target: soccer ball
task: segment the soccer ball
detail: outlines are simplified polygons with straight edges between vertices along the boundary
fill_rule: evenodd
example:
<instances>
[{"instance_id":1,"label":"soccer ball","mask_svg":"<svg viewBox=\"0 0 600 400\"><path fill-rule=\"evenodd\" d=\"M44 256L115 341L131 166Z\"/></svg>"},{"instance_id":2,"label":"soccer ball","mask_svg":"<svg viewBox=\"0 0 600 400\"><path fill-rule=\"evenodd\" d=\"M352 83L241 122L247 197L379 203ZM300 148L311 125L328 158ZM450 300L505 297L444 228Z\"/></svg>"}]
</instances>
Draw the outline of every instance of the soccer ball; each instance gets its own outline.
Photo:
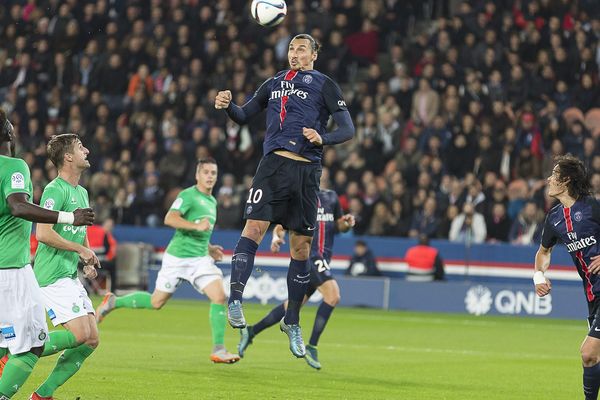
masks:
<instances>
[{"instance_id":1,"label":"soccer ball","mask_svg":"<svg viewBox=\"0 0 600 400\"><path fill-rule=\"evenodd\" d=\"M259 24L266 27L272 27L277 25L283 21L287 13L287 6L284 0L253 0L251 4L251 14L254 20Z\"/></svg>"}]
</instances>

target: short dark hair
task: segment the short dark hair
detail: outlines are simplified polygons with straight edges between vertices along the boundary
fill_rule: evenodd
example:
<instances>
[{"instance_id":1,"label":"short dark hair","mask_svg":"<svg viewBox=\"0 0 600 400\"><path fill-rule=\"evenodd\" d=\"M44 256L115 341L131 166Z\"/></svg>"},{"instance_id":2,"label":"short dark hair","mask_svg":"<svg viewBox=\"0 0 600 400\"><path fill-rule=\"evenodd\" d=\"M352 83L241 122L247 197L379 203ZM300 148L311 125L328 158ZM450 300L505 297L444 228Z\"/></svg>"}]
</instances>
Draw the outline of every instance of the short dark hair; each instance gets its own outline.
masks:
<instances>
[{"instance_id":1,"label":"short dark hair","mask_svg":"<svg viewBox=\"0 0 600 400\"><path fill-rule=\"evenodd\" d=\"M320 43L318 43L314 37L309 34L303 33L304 34L299 34L293 37L292 41L296 39L305 39L309 41L313 52L317 53L320 51L321 47Z\"/></svg>"},{"instance_id":2,"label":"short dark hair","mask_svg":"<svg viewBox=\"0 0 600 400\"><path fill-rule=\"evenodd\" d=\"M6 113L3 109L0 108L0 142L9 142L13 141L13 134L14 128L11 122L10 122Z\"/></svg>"},{"instance_id":3,"label":"short dark hair","mask_svg":"<svg viewBox=\"0 0 600 400\"><path fill-rule=\"evenodd\" d=\"M577 198L590 195L591 191L591 186L588 177L588 173L582 161L575 157L570 155L556 157L556 166L558 166L558 177L561 182L567 181L567 188L570 196Z\"/></svg>"},{"instance_id":4,"label":"short dark hair","mask_svg":"<svg viewBox=\"0 0 600 400\"><path fill-rule=\"evenodd\" d=\"M73 146L76 141L81 140L77 134L70 133L66 133L68 134L53 135L48 143L47 148L47 153L49 158L55 166L57 168L62 168L64 161L64 155L68 152L73 151Z\"/></svg>"},{"instance_id":5,"label":"short dark hair","mask_svg":"<svg viewBox=\"0 0 600 400\"><path fill-rule=\"evenodd\" d=\"M200 168L202 165L207 164L213 164L217 165L217 164L216 160L212 157L204 157L206 158L198 159L197 164L197 168Z\"/></svg>"}]
</instances>

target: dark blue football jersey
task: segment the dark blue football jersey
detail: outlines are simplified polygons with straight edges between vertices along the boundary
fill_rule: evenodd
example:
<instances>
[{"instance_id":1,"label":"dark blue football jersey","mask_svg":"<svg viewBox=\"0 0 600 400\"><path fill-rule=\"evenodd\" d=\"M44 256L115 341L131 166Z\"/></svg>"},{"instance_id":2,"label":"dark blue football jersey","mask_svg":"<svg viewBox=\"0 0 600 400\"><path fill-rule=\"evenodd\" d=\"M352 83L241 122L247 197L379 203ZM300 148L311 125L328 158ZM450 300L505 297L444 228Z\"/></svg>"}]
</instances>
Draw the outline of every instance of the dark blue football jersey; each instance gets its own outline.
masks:
<instances>
[{"instance_id":1,"label":"dark blue football jersey","mask_svg":"<svg viewBox=\"0 0 600 400\"><path fill-rule=\"evenodd\" d=\"M318 208L315 234L313 238L311 249L311 259L320 258L325 259L329 264L332 256L332 250L334 242L334 236L337 230L336 221L343 215L337 194L331 190L320 190L318 194Z\"/></svg>"},{"instance_id":2,"label":"dark blue football jersey","mask_svg":"<svg viewBox=\"0 0 600 400\"><path fill-rule=\"evenodd\" d=\"M322 146L315 146L303 136L303 127L311 128L317 131L321 136L326 136L326 128L330 115L340 110L346 111L347 107L339 87L331 78L315 70L302 71L286 70L278 73L273 77L264 82L253 96L266 111L266 133L263 146L263 154L266 155L277 149L285 149L305 157L314 162L320 162L322 155Z\"/></svg>"},{"instance_id":3,"label":"dark blue football jersey","mask_svg":"<svg viewBox=\"0 0 600 400\"><path fill-rule=\"evenodd\" d=\"M560 241L564 243L582 279L588 303L600 295L600 277L596 274L590 274L588 267L592 256L600 255L600 245L598 241L600 237L600 205L594 198L587 196L576 201L571 208L565 208L561 203L552 208L547 215L541 241L542 246L550 248Z\"/></svg>"}]
</instances>

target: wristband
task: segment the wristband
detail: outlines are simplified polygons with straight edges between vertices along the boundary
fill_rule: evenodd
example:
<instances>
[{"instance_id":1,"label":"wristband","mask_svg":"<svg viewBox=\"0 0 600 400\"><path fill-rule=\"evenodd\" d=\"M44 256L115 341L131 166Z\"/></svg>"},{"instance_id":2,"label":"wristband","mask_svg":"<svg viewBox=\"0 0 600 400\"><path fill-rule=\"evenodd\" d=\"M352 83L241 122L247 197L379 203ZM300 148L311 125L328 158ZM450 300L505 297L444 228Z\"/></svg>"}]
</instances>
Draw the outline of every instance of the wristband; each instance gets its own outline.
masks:
<instances>
[{"instance_id":1,"label":"wristband","mask_svg":"<svg viewBox=\"0 0 600 400\"><path fill-rule=\"evenodd\" d=\"M546 283L546 279L543 272L541 271L536 271L533 276L533 280L535 285L541 284L545 284Z\"/></svg>"},{"instance_id":2,"label":"wristband","mask_svg":"<svg viewBox=\"0 0 600 400\"><path fill-rule=\"evenodd\" d=\"M74 222L74 213L70 212L66 212L60 211L59 210L58 215L57 223L64 224L73 224Z\"/></svg>"}]
</instances>

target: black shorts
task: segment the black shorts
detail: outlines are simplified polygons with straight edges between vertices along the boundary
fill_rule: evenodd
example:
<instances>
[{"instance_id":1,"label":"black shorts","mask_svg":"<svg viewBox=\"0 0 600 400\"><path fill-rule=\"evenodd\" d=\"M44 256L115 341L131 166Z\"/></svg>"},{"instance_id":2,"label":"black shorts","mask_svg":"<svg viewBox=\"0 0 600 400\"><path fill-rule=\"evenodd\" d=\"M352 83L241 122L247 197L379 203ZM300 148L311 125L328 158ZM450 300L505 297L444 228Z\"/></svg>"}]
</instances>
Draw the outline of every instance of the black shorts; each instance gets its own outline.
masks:
<instances>
[{"instance_id":1,"label":"black shorts","mask_svg":"<svg viewBox=\"0 0 600 400\"><path fill-rule=\"evenodd\" d=\"M280 156L274 153L270 153L261 160L254 178L244 210L244 219L262 220L280 224L286 229L303 235L312 237L316 226L317 208L317 199L322 167L318 164L299 161Z\"/></svg>"},{"instance_id":2,"label":"black shorts","mask_svg":"<svg viewBox=\"0 0 600 400\"><path fill-rule=\"evenodd\" d=\"M589 331L587 335L595 338L600 339L600 298L596 297L592 302L588 302L588 317Z\"/></svg>"},{"instance_id":3,"label":"black shorts","mask_svg":"<svg viewBox=\"0 0 600 400\"><path fill-rule=\"evenodd\" d=\"M310 283L306 295L309 299L321 285L327 281L334 279L330 269L329 265L326 260L319 258L314 258L310 260L311 265L310 276Z\"/></svg>"}]
</instances>

